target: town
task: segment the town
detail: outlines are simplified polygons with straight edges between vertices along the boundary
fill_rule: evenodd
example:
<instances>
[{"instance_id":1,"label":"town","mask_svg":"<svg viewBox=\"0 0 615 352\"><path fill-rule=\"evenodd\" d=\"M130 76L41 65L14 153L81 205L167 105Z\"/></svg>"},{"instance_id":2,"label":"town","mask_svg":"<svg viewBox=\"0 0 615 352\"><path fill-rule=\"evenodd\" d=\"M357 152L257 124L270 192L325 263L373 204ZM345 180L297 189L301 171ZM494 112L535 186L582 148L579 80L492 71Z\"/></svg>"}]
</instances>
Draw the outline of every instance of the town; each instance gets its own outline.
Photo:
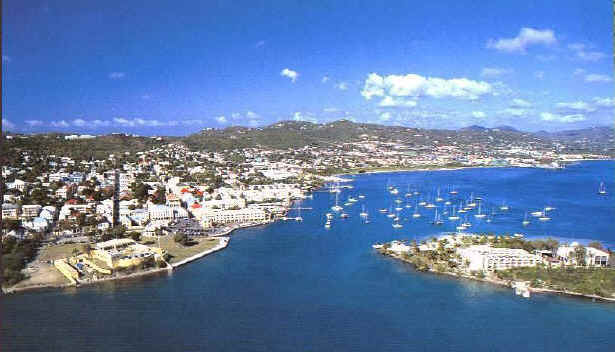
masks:
<instances>
[{"instance_id":1,"label":"town","mask_svg":"<svg viewBox=\"0 0 615 352\"><path fill-rule=\"evenodd\" d=\"M284 218L295 200L303 199L326 182L344 181L335 174L384 171L474 167L540 167L557 169L577 160L612 158L613 150L604 147L612 138L612 130L607 141L577 136L573 139L547 138L508 129L486 129L476 127L458 131L424 130L353 123L342 120L323 125L293 121L277 123L265 128L230 128L222 130L209 129L185 139L165 137L143 137L118 134L107 136L77 135L7 135L3 155L2 235L5 272L3 286L40 286L83 283L131 275L137 272L163 270L227 245L229 232L241 227L261 225ZM240 143L253 142L235 148L227 147L227 141ZM49 272L52 267L64 275L59 278ZM95 149L95 145L104 145L109 154ZM45 273L50 279L36 279L37 274ZM294 133L313 138L293 139ZM348 136L340 136L341 131L352 131ZM140 147L123 145L138 142Z\"/></svg>"}]
</instances>

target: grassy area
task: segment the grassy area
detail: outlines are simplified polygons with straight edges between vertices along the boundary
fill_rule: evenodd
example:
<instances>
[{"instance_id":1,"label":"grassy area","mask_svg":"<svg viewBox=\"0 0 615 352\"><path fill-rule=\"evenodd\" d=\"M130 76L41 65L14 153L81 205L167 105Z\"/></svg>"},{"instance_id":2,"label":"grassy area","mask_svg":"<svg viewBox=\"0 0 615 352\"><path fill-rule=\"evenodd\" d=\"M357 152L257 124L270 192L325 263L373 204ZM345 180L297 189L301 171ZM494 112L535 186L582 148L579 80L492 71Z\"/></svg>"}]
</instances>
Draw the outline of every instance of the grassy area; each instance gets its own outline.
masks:
<instances>
[{"instance_id":1,"label":"grassy area","mask_svg":"<svg viewBox=\"0 0 615 352\"><path fill-rule=\"evenodd\" d=\"M39 252L38 260L42 261L62 259L73 255L73 251L75 248L81 252L83 244L65 244L61 245L55 245L41 248Z\"/></svg>"},{"instance_id":2,"label":"grassy area","mask_svg":"<svg viewBox=\"0 0 615 352\"><path fill-rule=\"evenodd\" d=\"M553 289L558 290L565 290L587 294L596 294L605 297L615 297L615 270L611 269L595 268L566 268L550 269L542 267L529 267L527 268L517 268L509 270L496 272L499 278L507 280L530 281L532 287Z\"/></svg>"},{"instance_id":3,"label":"grassy area","mask_svg":"<svg viewBox=\"0 0 615 352\"><path fill-rule=\"evenodd\" d=\"M194 238L194 244L189 246L184 246L174 241L172 236L165 236L160 239L160 246L167 251L170 256L169 263L174 263L215 247L221 241L217 238ZM152 246L158 246L158 241L156 241Z\"/></svg>"}]
</instances>

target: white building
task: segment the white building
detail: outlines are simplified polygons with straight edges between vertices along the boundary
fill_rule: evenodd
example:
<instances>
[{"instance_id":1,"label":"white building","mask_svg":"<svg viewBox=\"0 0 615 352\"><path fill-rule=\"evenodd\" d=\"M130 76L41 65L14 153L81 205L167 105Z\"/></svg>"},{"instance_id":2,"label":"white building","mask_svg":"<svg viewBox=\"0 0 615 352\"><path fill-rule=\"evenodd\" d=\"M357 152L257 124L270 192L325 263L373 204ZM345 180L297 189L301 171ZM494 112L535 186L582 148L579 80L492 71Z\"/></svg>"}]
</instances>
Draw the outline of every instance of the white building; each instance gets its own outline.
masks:
<instances>
[{"instance_id":1,"label":"white building","mask_svg":"<svg viewBox=\"0 0 615 352\"><path fill-rule=\"evenodd\" d=\"M206 227L212 224L216 224L221 225L221 224L238 223L261 222L265 221L269 219L268 213L261 209L252 207L236 210L208 210L198 213L199 217L198 218L203 224Z\"/></svg>"},{"instance_id":2,"label":"white building","mask_svg":"<svg viewBox=\"0 0 615 352\"><path fill-rule=\"evenodd\" d=\"M609 258L609 253L592 247L585 247L585 265L594 266L607 266ZM556 252L556 256L566 264L569 265L577 265L577 261L575 253L575 249L579 246L578 243L573 242L571 246L562 246L558 248Z\"/></svg>"},{"instance_id":3,"label":"white building","mask_svg":"<svg viewBox=\"0 0 615 352\"><path fill-rule=\"evenodd\" d=\"M535 266L542 261L541 257L530 253L522 249L496 248L486 245L473 245L471 246L457 249L457 253L461 256L463 262L469 261L468 269L471 271L485 271L504 270L516 267L522 267Z\"/></svg>"}]
</instances>

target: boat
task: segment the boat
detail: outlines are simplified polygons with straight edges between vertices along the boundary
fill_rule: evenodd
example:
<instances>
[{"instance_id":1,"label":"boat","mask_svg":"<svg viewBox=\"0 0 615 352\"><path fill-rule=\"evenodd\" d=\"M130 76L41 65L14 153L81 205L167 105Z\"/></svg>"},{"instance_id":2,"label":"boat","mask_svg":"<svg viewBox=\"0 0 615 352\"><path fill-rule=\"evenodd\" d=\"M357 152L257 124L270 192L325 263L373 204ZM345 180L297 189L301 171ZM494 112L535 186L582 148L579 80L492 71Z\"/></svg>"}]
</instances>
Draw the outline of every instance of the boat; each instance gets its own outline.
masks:
<instances>
[{"instance_id":1,"label":"boat","mask_svg":"<svg viewBox=\"0 0 615 352\"><path fill-rule=\"evenodd\" d=\"M393 228L398 229L403 227L404 226L398 223L400 222L396 221L392 226Z\"/></svg>"},{"instance_id":2,"label":"boat","mask_svg":"<svg viewBox=\"0 0 615 352\"><path fill-rule=\"evenodd\" d=\"M460 218L460 217L456 215L456 209L454 205L453 208L452 214L453 215L449 216L449 220L459 220Z\"/></svg>"},{"instance_id":3,"label":"boat","mask_svg":"<svg viewBox=\"0 0 615 352\"><path fill-rule=\"evenodd\" d=\"M393 212L392 205L388 211L389 214L387 214L387 217L392 218L394 218L396 216Z\"/></svg>"},{"instance_id":4,"label":"boat","mask_svg":"<svg viewBox=\"0 0 615 352\"><path fill-rule=\"evenodd\" d=\"M425 205L425 208L429 208L429 209L437 207L436 206L436 205L432 203L429 203Z\"/></svg>"},{"instance_id":5,"label":"boat","mask_svg":"<svg viewBox=\"0 0 615 352\"><path fill-rule=\"evenodd\" d=\"M526 226L530 224L530 220L529 222L527 215L529 214L526 212L525 211L525 216L523 222L522 220L522 225L525 226Z\"/></svg>"},{"instance_id":6,"label":"boat","mask_svg":"<svg viewBox=\"0 0 615 352\"><path fill-rule=\"evenodd\" d=\"M414 218L418 218L422 215L418 212L419 207L418 209L418 203L416 207L415 206L415 211L412 216Z\"/></svg>"},{"instance_id":7,"label":"boat","mask_svg":"<svg viewBox=\"0 0 615 352\"><path fill-rule=\"evenodd\" d=\"M301 215L301 209L302 208L298 207L298 215L295 219L295 220L300 222L304 220L303 219Z\"/></svg>"},{"instance_id":8,"label":"boat","mask_svg":"<svg viewBox=\"0 0 615 352\"><path fill-rule=\"evenodd\" d=\"M359 201L357 199L352 197L348 197L347 202L352 203Z\"/></svg>"},{"instance_id":9,"label":"boat","mask_svg":"<svg viewBox=\"0 0 615 352\"><path fill-rule=\"evenodd\" d=\"M338 204L339 193L336 193L335 200L335 205L331 207L332 210L338 212L344 209L340 206Z\"/></svg>"},{"instance_id":10,"label":"boat","mask_svg":"<svg viewBox=\"0 0 615 352\"><path fill-rule=\"evenodd\" d=\"M544 208L545 212L546 212L555 210L556 208L551 206L547 206Z\"/></svg>"},{"instance_id":11,"label":"boat","mask_svg":"<svg viewBox=\"0 0 615 352\"><path fill-rule=\"evenodd\" d=\"M395 210L399 212L399 211L403 210L403 207L396 207Z\"/></svg>"},{"instance_id":12,"label":"boat","mask_svg":"<svg viewBox=\"0 0 615 352\"><path fill-rule=\"evenodd\" d=\"M541 221L547 221L551 220L550 216L549 218L545 213L543 216L538 217L538 220Z\"/></svg>"},{"instance_id":13,"label":"boat","mask_svg":"<svg viewBox=\"0 0 615 352\"><path fill-rule=\"evenodd\" d=\"M399 204L403 202L402 200L398 198L398 199L395 200L395 202Z\"/></svg>"},{"instance_id":14,"label":"boat","mask_svg":"<svg viewBox=\"0 0 615 352\"><path fill-rule=\"evenodd\" d=\"M509 207L504 201L501 206L498 208L503 211L508 211L509 209Z\"/></svg>"},{"instance_id":15,"label":"boat","mask_svg":"<svg viewBox=\"0 0 615 352\"><path fill-rule=\"evenodd\" d=\"M443 223L443 222L440 218L438 214L437 208L435 212L434 221L431 223L434 225L442 225Z\"/></svg>"},{"instance_id":16,"label":"boat","mask_svg":"<svg viewBox=\"0 0 615 352\"><path fill-rule=\"evenodd\" d=\"M365 210L365 205L362 205L362 211L359 215L364 218L368 216L368 214Z\"/></svg>"},{"instance_id":17,"label":"boat","mask_svg":"<svg viewBox=\"0 0 615 352\"><path fill-rule=\"evenodd\" d=\"M444 204L447 205L451 205L452 203L451 202L447 200L447 202L446 200Z\"/></svg>"},{"instance_id":18,"label":"boat","mask_svg":"<svg viewBox=\"0 0 615 352\"><path fill-rule=\"evenodd\" d=\"M486 214L483 214L482 211L482 202L479 202L478 205L478 213L473 215L475 216L473 217L481 219L486 217Z\"/></svg>"},{"instance_id":19,"label":"boat","mask_svg":"<svg viewBox=\"0 0 615 352\"><path fill-rule=\"evenodd\" d=\"M391 189L390 192L389 190L390 194L396 195L400 192L395 188Z\"/></svg>"},{"instance_id":20,"label":"boat","mask_svg":"<svg viewBox=\"0 0 615 352\"><path fill-rule=\"evenodd\" d=\"M491 223L493 218L494 213L494 209L492 207L492 210L488 217L487 217L486 221L487 223Z\"/></svg>"},{"instance_id":21,"label":"boat","mask_svg":"<svg viewBox=\"0 0 615 352\"><path fill-rule=\"evenodd\" d=\"M376 249L380 249L384 247L384 245L379 243L375 243L377 244L373 244L372 247L372 248Z\"/></svg>"},{"instance_id":22,"label":"boat","mask_svg":"<svg viewBox=\"0 0 615 352\"><path fill-rule=\"evenodd\" d=\"M333 214L331 213L326 213L327 220L328 219L332 219L333 218Z\"/></svg>"},{"instance_id":23,"label":"boat","mask_svg":"<svg viewBox=\"0 0 615 352\"><path fill-rule=\"evenodd\" d=\"M449 194L453 195L457 195L458 193L458 191L454 188L456 187L452 187L451 191L449 191Z\"/></svg>"},{"instance_id":24,"label":"boat","mask_svg":"<svg viewBox=\"0 0 615 352\"><path fill-rule=\"evenodd\" d=\"M427 202L425 201L421 201L417 204L420 206L424 206L427 205Z\"/></svg>"},{"instance_id":25,"label":"boat","mask_svg":"<svg viewBox=\"0 0 615 352\"><path fill-rule=\"evenodd\" d=\"M354 203L350 202L346 202L345 204L344 202L344 206L350 206Z\"/></svg>"},{"instance_id":26,"label":"boat","mask_svg":"<svg viewBox=\"0 0 615 352\"><path fill-rule=\"evenodd\" d=\"M341 218L347 218L350 216L346 213L342 212L340 215Z\"/></svg>"},{"instance_id":27,"label":"boat","mask_svg":"<svg viewBox=\"0 0 615 352\"><path fill-rule=\"evenodd\" d=\"M382 213L386 213L389 211L385 208L382 208L378 210L380 211L378 212Z\"/></svg>"},{"instance_id":28,"label":"boat","mask_svg":"<svg viewBox=\"0 0 615 352\"><path fill-rule=\"evenodd\" d=\"M441 198L440 193L440 188L438 188L437 191L437 195L435 199L436 202L440 202L443 201L443 198Z\"/></svg>"},{"instance_id":29,"label":"boat","mask_svg":"<svg viewBox=\"0 0 615 352\"><path fill-rule=\"evenodd\" d=\"M606 195L607 193L606 188L604 182L601 182L599 187L598 194L601 195Z\"/></svg>"},{"instance_id":30,"label":"boat","mask_svg":"<svg viewBox=\"0 0 615 352\"><path fill-rule=\"evenodd\" d=\"M534 211L536 212L532 212L531 215L534 217L540 217L544 215L542 211Z\"/></svg>"},{"instance_id":31,"label":"boat","mask_svg":"<svg viewBox=\"0 0 615 352\"><path fill-rule=\"evenodd\" d=\"M465 226L461 225L457 226L456 225L456 230L461 231L463 231L467 229Z\"/></svg>"},{"instance_id":32,"label":"boat","mask_svg":"<svg viewBox=\"0 0 615 352\"><path fill-rule=\"evenodd\" d=\"M329 221L327 221L324 226L326 228L330 228L331 226L331 222Z\"/></svg>"},{"instance_id":33,"label":"boat","mask_svg":"<svg viewBox=\"0 0 615 352\"><path fill-rule=\"evenodd\" d=\"M365 195L362 195L362 194L357 197L360 199L364 199L365 197Z\"/></svg>"},{"instance_id":34,"label":"boat","mask_svg":"<svg viewBox=\"0 0 615 352\"><path fill-rule=\"evenodd\" d=\"M467 214L465 220L461 225L467 228L472 226L472 224L468 221L467 216Z\"/></svg>"},{"instance_id":35,"label":"boat","mask_svg":"<svg viewBox=\"0 0 615 352\"><path fill-rule=\"evenodd\" d=\"M461 200L459 207L458 213L465 213L468 211L463 207L463 203Z\"/></svg>"},{"instance_id":36,"label":"boat","mask_svg":"<svg viewBox=\"0 0 615 352\"><path fill-rule=\"evenodd\" d=\"M468 208L472 208L477 206L477 202L476 204L475 199L473 193L471 193L470 197L466 203L466 207Z\"/></svg>"}]
</instances>

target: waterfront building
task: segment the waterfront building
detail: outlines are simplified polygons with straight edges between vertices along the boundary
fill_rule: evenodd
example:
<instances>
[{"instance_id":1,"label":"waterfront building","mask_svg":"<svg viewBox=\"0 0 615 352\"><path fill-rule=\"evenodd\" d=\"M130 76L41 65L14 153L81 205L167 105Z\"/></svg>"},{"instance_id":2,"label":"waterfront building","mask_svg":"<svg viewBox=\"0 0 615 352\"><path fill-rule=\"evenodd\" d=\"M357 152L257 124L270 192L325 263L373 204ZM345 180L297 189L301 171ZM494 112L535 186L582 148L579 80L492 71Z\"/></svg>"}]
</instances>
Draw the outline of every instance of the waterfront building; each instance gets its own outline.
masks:
<instances>
[{"instance_id":1,"label":"waterfront building","mask_svg":"<svg viewBox=\"0 0 615 352\"><path fill-rule=\"evenodd\" d=\"M19 213L19 206L15 204L9 203L3 203L2 206L2 218L5 219L9 219L14 220L18 219Z\"/></svg>"},{"instance_id":2,"label":"waterfront building","mask_svg":"<svg viewBox=\"0 0 615 352\"><path fill-rule=\"evenodd\" d=\"M269 214L262 209L254 207L243 208L245 209L231 210L212 210L200 212L198 214L200 220L204 227L207 227L213 224L246 223L253 222L263 222L269 220Z\"/></svg>"},{"instance_id":3,"label":"waterfront building","mask_svg":"<svg viewBox=\"0 0 615 352\"><path fill-rule=\"evenodd\" d=\"M607 266L609 261L609 253L605 251L591 247L584 247L585 251L585 256L584 260L586 265L591 266ZM577 242L573 242L571 246L562 246L558 248L556 252L556 256L567 265L579 265L575 251L579 246Z\"/></svg>"},{"instance_id":4,"label":"waterfront building","mask_svg":"<svg viewBox=\"0 0 615 352\"><path fill-rule=\"evenodd\" d=\"M540 256L528 252L522 249L498 248L492 247L488 245L473 245L471 246L457 249L457 254L461 256L462 263L469 262L468 270L473 271L485 271L504 270L519 267L535 266L542 261Z\"/></svg>"},{"instance_id":5,"label":"waterfront building","mask_svg":"<svg viewBox=\"0 0 615 352\"><path fill-rule=\"evenodd\" d=\"M125 238L115 239L95 244L95 248L91 252L91 257L101 261L106 264L109 268L114 269L139 265L147 261L158 257L162 258L164 254L164 250L160 248L143 245L138 243L131 239Z\"/></svg>"}]
</instances>

